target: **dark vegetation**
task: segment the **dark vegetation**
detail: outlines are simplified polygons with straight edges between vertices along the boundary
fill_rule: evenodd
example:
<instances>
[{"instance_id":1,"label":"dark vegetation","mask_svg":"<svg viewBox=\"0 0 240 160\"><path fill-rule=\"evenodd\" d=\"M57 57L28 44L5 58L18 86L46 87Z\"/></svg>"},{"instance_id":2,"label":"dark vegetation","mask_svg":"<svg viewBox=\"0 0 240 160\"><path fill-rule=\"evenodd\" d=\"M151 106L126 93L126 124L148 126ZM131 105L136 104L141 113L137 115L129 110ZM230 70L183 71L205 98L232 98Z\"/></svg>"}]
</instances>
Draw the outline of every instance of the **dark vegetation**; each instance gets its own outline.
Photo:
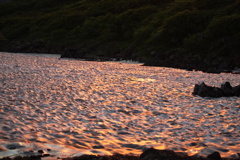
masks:
<instances>
[{"instance_id":1,"label":"dark vegetation","mask_svg":"<svg viewBox=\"0 0 240 160\"><path fill-rule=\"evenodd\" d=\"M31 52L60 53L62 57L66 57L107 60L114 58L119 59L130 59L142 61L147 65L151 65L184 68L190 70L194 69L212 72L230 71L236 67L240 67L240 0L89 0L43 0L39 1L35 0L13 0L8 3L0 3L0 51L23 52Z\"/></svg>"}]
</instances>

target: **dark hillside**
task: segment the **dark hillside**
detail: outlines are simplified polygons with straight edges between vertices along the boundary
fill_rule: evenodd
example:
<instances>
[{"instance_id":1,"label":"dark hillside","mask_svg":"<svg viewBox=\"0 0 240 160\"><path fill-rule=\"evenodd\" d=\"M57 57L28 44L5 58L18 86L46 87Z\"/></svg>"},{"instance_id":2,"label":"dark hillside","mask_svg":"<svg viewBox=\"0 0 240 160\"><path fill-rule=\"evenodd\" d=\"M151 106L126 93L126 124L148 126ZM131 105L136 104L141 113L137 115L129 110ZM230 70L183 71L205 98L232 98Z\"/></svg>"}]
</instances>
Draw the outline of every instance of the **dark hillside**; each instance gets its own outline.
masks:
<instances>
[{"instance_id":1,"label":"dark hillside","mask_svg":"<svg viewBox=\"0 0 240 160\"><path fill-rule=\"evenodd\" d=\"M142 0L93 0L89 1L83 0L43 0L39 1L35 0L12 0L11 2L5 3L0 3L0 51L23 52L32 52L61 53L63 57L84 58L94 60L105 60L114 58L119 59L131 59L143 61L147 65L163 66L202 70L209 72L214 72L229 71L240 66L240 0Z\"/></svg>"}]
</instances>

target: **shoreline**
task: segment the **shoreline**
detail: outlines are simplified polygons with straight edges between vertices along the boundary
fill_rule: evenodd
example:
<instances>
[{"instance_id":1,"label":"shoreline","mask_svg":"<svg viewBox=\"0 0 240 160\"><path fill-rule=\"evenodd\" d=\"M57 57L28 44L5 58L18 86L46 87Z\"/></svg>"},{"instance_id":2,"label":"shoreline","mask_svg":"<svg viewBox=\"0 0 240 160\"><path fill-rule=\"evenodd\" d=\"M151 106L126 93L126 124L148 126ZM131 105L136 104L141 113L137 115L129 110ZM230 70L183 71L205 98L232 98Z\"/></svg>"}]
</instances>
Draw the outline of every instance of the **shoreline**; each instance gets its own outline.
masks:
<instances>
[{"instance_id":1,"label":"shoreline","mask_svg":"<svg viewBox=\"0 0 240 160\"><path fill-rule=\"evenodd\" d=\"M181 69L189 71L201 71L204 73L220 74L221 73L240 74L240 66L230 66L232 65L229 61L229 60L224 61L221 57L216 59L213 65L210 60L208 60L199 58L199 57L192 56L186 57L185 58L172 55L169 55L170 58L165 58L165 57L162 59L158 57L156 58L146 58L148 59L140 58L135 58L135 59L130 57L125 59L112 57L106 57L93 55L84 55L81 57L74 55L77 53L73 53L69 52L65 53L57 52L59 53L51 52L33 52L35 51L27 52L22 52L0 51L3 53L23 54L36 55L53 55L52 57L56 57L54 56L55 54L57 58L62 59L68 59L84 61L106 62L132 63L133 64L142 64L142 66L157 67L164 67L177 69Z\"/></svg>"},{"instance_id":2,"label":"shoreline","mask_svg":"<svg viewBox=\"0 0 240 160\"><path fill-rule=\"evenodd\" d=\"M222 157L221 156L219 152L214 152L210 154L205 157L197 155L189 156L185 153L179 152L175 152L172 150L158 150L153 148L149 148L144 151L140 155L136 156L119 154L109 155L94 155L84 154L80 156L69 157L65 158L57 157L53 155L49 154L44 154L42 150L38 151L39 154L37 155L22 156L12 157L13 158L8 157L0 158L0 160L51 160L240 160L240 156L230 157L226 158ZM240 155L240 153L237 154Z\"/></svg>"}]
</instances>

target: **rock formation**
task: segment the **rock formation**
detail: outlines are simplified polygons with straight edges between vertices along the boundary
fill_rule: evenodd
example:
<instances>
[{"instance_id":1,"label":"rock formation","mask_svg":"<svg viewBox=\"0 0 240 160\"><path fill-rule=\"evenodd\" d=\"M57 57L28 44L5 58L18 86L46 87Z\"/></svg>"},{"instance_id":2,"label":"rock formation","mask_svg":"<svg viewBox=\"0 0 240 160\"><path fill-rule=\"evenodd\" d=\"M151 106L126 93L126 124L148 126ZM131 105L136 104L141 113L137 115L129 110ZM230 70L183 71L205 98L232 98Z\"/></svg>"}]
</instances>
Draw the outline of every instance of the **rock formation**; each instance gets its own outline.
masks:
<instances>
[{"instance_id":1,"label":"rock formation","mask_svg":"<svg viewBox=\"0 0 240 160\"><path fill-rule=\"evenodd\" d=\"M197 95L203 97L215 97L213 98L223 97L240 96L240 85L234 87L233 88L229 82L224 82L226 83L222 84L220 88L218 87L207 86L203 81L200 85L198 84L195 85L194 90L192 94L195 95Z\"/></svg>"}]
</instances>

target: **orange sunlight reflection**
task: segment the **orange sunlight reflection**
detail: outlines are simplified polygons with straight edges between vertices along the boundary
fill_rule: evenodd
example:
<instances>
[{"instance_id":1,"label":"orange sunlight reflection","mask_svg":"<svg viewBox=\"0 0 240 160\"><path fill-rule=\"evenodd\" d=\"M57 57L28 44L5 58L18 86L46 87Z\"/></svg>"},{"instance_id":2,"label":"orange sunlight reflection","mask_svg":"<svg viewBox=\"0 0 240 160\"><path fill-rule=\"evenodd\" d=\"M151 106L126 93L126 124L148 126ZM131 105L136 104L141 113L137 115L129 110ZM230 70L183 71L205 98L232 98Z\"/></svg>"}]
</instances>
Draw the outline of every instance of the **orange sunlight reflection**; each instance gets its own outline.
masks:
<instances>
[{"instance_id":1,"label":"orange sunlight reflection","mask_svg":"<svg viewBox=\"0 0 240 160\"><path fill-rule=\"evenodd\" d=\"M239 97L205 98L191 95L195 84L205 82L212 86L219 86L221 82L229 81L234 86L239 84L240 75L226 74L213 74L162 67L148 67L141 64L132 64L112 62L94 62L36 56L29 54L0 53L0 71L2 71L0 79L0 146L7 150L4 154L11 156L18 154L20 155L30 150L51 149L51 153L60 157L65 156L73 156L81 154L111 154L118 153L140 155L144 149L152 147L159 149L168 149L193 155L197 154L205 156L215 151L219 152L223 156L232 156L240 152L239 130L240 122L240 101ZM9 150L10 145L20 147L16 150Z\"/></svg>"}]
</instances>

